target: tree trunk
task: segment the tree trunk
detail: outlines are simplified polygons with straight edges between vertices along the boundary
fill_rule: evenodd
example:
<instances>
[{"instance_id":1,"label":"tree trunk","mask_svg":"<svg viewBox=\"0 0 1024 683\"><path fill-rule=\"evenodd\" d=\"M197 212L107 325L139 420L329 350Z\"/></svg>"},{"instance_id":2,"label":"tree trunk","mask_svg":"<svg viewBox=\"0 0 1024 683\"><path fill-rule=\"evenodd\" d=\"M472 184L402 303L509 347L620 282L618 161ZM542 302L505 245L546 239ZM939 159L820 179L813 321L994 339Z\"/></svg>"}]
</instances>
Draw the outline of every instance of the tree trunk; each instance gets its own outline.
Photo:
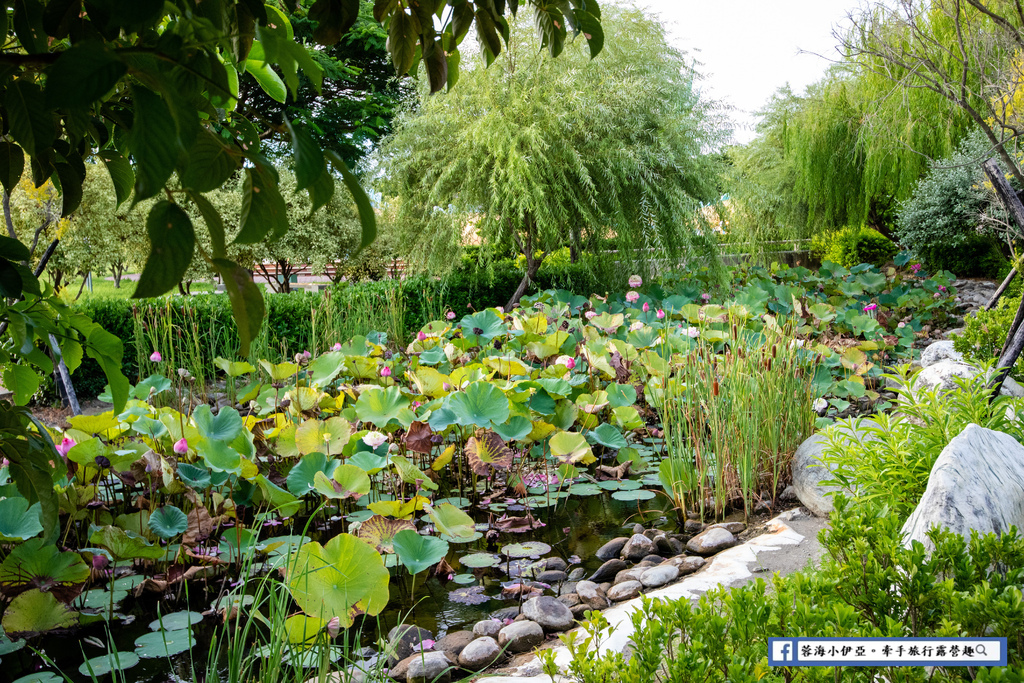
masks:
<instances>
[{"instance_id":1,"label":"tree trunk","mask_svg":"<svg viewBox=\"0 0 1024 683\"><path fill-rule=\"evenodd\" d=\"M513 233L514 239L526 258L527 270L523 278L505 308L510 312L519 301L538 271L545 255L538 258L535 254L533 232L533 221L528 216L525 220L526 234L526 245Z\"/></svg>"},{"instance_id":2,"label":"tree trunk","mask_svg":"<svg viewBox=\"0 0 1024 683\"><path fill-rule=\"evenodd\" d=\"M121 281L122 280L125 268L124 264L116 264L111 267L114 284L115 289L119 289Z\"/></svg>"},{"instance_id":3,"label":"tree trunk","mask_svg":"<svg viewBox=\"0 0 1024 683\"><path fill-rule=\"evenodd\" d=\"M18 239L17 234L14 228L10 205L10 195L4 191L2 201L4 217L8 235L13 239Z\"/></svg>"},{"instance_id":4,"label":"tree trunk","mask_svg":"<svg viewBox=\"0 0 1024 683\"><path fill-rule=\"evenodd\" d=\"M290 280L292 269L287 261L278 261L278 271L281 277L281 287L280 291L283 293L292 293L291 284Z\"/></svg>"},{"instance_id":5,"label":"tree trunk","mask_svg":"<svg viewBox=\"0 0 1024 683\"><path fill-rule=\"evenodd\" d=\"M988 303L984 307L985 310L992 310L1013 280L1017 274L1016 268L1012 268L1004 280L997 289Z\"/></svg>"}]
</instances>

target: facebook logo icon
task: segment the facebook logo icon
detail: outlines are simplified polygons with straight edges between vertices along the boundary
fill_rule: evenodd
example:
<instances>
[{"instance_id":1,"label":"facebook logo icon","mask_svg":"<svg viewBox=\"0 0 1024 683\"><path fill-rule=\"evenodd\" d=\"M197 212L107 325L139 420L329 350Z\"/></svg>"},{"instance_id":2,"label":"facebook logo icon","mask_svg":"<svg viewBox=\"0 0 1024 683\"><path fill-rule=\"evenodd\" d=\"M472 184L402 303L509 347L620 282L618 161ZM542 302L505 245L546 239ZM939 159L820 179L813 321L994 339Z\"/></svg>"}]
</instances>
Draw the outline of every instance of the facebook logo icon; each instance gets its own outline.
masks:
<instances>
[{"instance_id":1,"label":"facebook logo icon","mask_svg":"<svg viewBox=\"0 0 1024 683\"><path fill-rule=\"evenodd\" d=\"M791 664L796 661L796 645L794 640L782 638L769 638L769 665L776 666Z\"/></svg>"}]
</instances>

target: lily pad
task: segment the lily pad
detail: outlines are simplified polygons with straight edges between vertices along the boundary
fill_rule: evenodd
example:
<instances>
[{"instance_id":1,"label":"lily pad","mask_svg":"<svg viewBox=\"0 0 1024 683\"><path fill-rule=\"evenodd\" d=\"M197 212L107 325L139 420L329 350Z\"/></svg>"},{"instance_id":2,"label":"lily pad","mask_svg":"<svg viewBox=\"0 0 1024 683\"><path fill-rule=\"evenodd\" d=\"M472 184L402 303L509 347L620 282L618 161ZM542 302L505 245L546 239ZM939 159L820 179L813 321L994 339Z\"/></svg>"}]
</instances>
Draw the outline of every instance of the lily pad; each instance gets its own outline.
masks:
<instances>
[{"instance_id":1,"label":"lily pad","mask_svg":"<svg viewBox=\"0 0 1024 683\"><path fill-rule=\"evenodd\" d=\"M622 482L618 480L607 480L605 481L598 482L597 486L601 489L605 491L619 491L622 487Z\"/></svg>"},{"instance_id":2,"label":"lily pad","mask_svg":"<svg viewBox=\"0 0 1024 683\"><path fill-rule=\"evenodd\" d=\"M186 651L195 645L196 641L189 628L174 630L162 630L142 635L135 642L136 654L144 658L164 658L179 654Z\"/></svg>"},{"instance_id":3,"label":"lily pad","mask_svg":"<svg viewBox=\"0 0 1024 683\"><path fill-rule=\"evenodd\" d=\"M450 601L461 604L470 605L477 605L489 602L492 598L484 594L484 586L469 586L456 589L456 590L449 592L448 597Z\"/></svg>"},{"instance_id":4,"label":"lily pad","mask_svg":"<svg viewBox=\"0 0 1024 683\"><path fill-rule=\"evenodd\" d=\"M454 416L457 424L464 426L474 426L484 428L493 428L497 425L507 423L510 412L509 400L506 395L492 383L484 381L477 381L469 384L464 391L458 392L447 398L448 407Z\"/></svg>"},{"instance_id":5,"label":"lily pad","mask_svg":"<svg viewBox=\"0 0 1024 683\"><path fill-rule=\"evenodd\" d=\"M473 519L466 513L449 503L442 503L428 510L428 516L437 529L438 533L450 541L457 543L462 543L474 537L479 537Z\"/></svg>"},{"instance_id":6,"label":"lily pad","mask_svg":"<svg viewBox=\"0 0 1024 683\"><path fill-rule=\"evenodd\" d=\"M301 497L314 490L314 480L317 472L323 472L327 477L331 477L339 464L338 460L330 459L320 451L304 455L299 462L292 467L287 476L286 483L288 490L297 497Z\"/></svg>"},{"instance_id":7,"label":"lily pad","mask_svg":"<svg viewBox=\"0 0 1024 683\"><path fill-rule=\"evenodd\" d=\"M21 497L10 497L0 501L0 541L24 541L37 535L44 530L40 520L41 503L36 503L30 506L27 500Z\"/></svg>"},{"instance_id":8,"label":"lily pad","mask_svg":"<svg viewBox=\"0 0 1024 683\"><path fill-rule=\"evenodd\" d=\"M396 535L403 531L411 531L415 533L415 526L412 521L384 517L379 515L374 515L360 525L357 536L372 545L380 552L394 552L394 542Z\"/></svg>"},{"instance_id":9,"label":"lily pad","mask_svg":"<svg viewBox=\"0 0 1024 683\"><path fill-rule=\"evenodd\" d=\"M132 652L119 652L115 651L89 659L79 667L79 671L83 676L92 677L100 677L115 671L123 671L133 667L139 663L140 659L138 655Z\"/></svg>"},{"instance_id":10,"label":"lily pad","mask_svg":"<svg viewBox=\"0 0 1024 683\"><path fill-rule=\"evenodd\" d=\"M151 531L164 540L168 540L186 531L188 527L188 519L184 512L172 505L166 505L152 513L147 524Z\"/></svg>"},{"instance_id":11,"label":"lily pad","mask_svg":"<svg viewBox=\"0 0 1024 683\"><path fill-rule=\"evenodd\" d=\"M368 544L352 535L341 534L330 540L324 547L314 541L303 546L288 569L288 586L294 600L307 615L327 620L338 616L342 628L349 628L358 614L378 615L387 605L389 597L388 585L390 577L380 554Z\"/></svg>"},{"instance_id":12,"label":"lily pad","mask_svg":"<svg viewBox=\"0 0 1024 683\"><path fill-rule=\"evenodd\" d=\"M475 553L459 558L459 562L465 567L474 568L487 568L496 566L501 562L500 558L490 553Z\"/></svg>"},{"instance_id":13,"label":"lily pad","mask_svg":"<svg viewBox=\"0 0 1024 683\"><path fill-rule=\"evenodd\" d=\"M180 611L160 616L162 617L149 623L149 628L154 631L162 629L169 631L184 629L202 620L202 614L192 611Z\"/></svg>"},{"instance_id":14,"label":"lily pad","mask_svg":"<svg viewBox=\"0 0 1024 683\"><path fill-rule=\"evenodd\" d=\"M587 483L574 484L570 487L569 492L572 495L588 496L601 494L602 490L599 485L587 482Z\"/></svg>"},{"instance_id":15,"label":"lily pad","mask_svg":"<svg viewBox=\"0 0 1024 683\"><path fill-rule=\"evenodd\" d=\"M501 553L510 558L525 558L529 557L533 558L541 556L551 552L551 546L545 543L537 541L530 541L528 542L511 544L501 547Z\"/></svg>"},{"instance_id":16,"label":"lily pad","mask_svg":"<svg viewBox=\"0 0 1024 683\"><path fill-rule=\"evenodd\" d=\"M5 633L0 632L0 656L1 656L15 652L21 649L26 645L26 641L22 639L11 640Z\"/></svg>"},{"instance_id":17,"label":"lily pad","mask_svg":"<svg viewBox=\"0 0 1024 683\"><path fill-rule=\"evenodd\" d=\"M457 584L464 585L468 585L472 584L476 582L476 577L472 574L464 573L455 575L452 580Z\"/></svg>"},{"instance_id":18,"label":"lily pad","mask_svg":"<svg viewBox=\"0 0 1024 683\"><path fill-rule=\"evenodd\" d=\"M29 674L16 679L13 683L63 683L65 679L54 672L46 671L42 671Z\"/></svg>"},{"instance_id":19,"label":"lily pad","mask_svg":"<svg viewBox=\"0 0 1024 683\"><path fill-rule=\"evenodd\" d=\"M622 501L637 501L653 499L657 494L653 491L642 489L635 490L623 490L612 493L612 498Z\"/></svg>"}]
</instances>

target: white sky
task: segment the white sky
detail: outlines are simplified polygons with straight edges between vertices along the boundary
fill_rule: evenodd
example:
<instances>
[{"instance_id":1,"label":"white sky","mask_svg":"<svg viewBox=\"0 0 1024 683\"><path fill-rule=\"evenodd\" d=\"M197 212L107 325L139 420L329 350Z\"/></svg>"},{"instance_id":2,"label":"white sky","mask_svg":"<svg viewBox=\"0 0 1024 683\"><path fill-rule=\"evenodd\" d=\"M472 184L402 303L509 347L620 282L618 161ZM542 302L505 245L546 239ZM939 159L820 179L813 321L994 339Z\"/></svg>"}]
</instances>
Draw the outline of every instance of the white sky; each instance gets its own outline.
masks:
<instances>
[{"instance_id":1,"label":"white sky","mask_svg":"<svg viewBox=\"0 0 1024 683\"><path fill-rule=\"evenodd\" d=\"M736 142L743 143L753 138L754 112L761 108L777 88L787 83L798 93L823 75L829 63L821 55L838 59L832 27L842 24L848 11L860 7L858 0L636 0L636 5L648 8L667 25L673 44L703 62L704 88L709 95L732 106Z\"/></svg>"}]
</instances>

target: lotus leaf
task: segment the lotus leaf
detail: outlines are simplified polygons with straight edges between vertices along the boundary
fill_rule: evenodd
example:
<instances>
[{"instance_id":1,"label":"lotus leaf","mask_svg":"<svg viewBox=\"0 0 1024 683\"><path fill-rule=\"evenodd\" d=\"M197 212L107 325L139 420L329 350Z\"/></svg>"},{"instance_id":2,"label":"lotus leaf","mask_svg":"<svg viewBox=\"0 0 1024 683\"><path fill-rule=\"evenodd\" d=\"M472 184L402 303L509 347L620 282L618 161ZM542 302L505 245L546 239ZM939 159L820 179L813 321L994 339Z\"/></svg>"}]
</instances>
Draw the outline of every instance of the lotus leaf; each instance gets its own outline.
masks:
<instances>
[{"instance_id":1,"label":"lotus leaf","mask_svg":"<svg viewBox=\"0 0 1024 683\"><path fill-rule=\"evenodd\" d=\"M590 325L608 334L614 334L619 327L623 325L625 319L623 314L611 314L607 312L603 312L590 320Z\"/></svg>"},{"instance_id":2,"label":"lotus leaf","mask_svg":"<svg viewBox=\"0 0 1024 683\"><path fill-rule=\"evenodd\" d=\"M585 483L573 484L569 490L570 495L575 495L588 496L601 494L602 490L597 484L589 483Z\"/></svg>"},{"instance_id":3,"label":"lotus leaf","mask_svg":"<svg viewBox=\"0 0 1024 683\"><path fill-rule=\"evenodd\" d=\"M311 617L304 614L298 614L287 618L284 623L284 632L289 643L299 645L314 643L321 631L327 626L328 622L316 617Z\"/></svg>"},{"instance_id":4,"label":"lotus leaf","mask_svg":"<svg viewBox=\"0 0 1024 683\"><path fill-rule=\"evenodd\" d=\"M434 444L434 435L427 423L416 421L411 424L405 436L404 441L407 448L415 452L424 454L428 454L432 451Z\"/></svg>"},{"instance_id":5,"label":"lotus leaf","mask_svg":"<svg viewBox=\"0 0 1024 683\"><path fill-rule=\"evenodd\" d=\"M200 434L210 440L215 441L232 442L244 429L244 421L236 410L231 407L223 407L215 417L209 406L205 404L199 406L193 411L192 418Z\"/></svg>"},{"instance_id":6,"label":"lotus leaf","mask_svg":"<svg viewBox=\"0 0 1024 683\"><path fill-rule=\"evenodd\" d=\"M644 489L638 489L636 490L623 490L612 493L612 498L621 501L633 501L648 500L653 498L656 496L655 492Z\"/></svg>"},{"instance_id":7,"label":"lotus leaf","mask_svg":"<svg viewBox=\"0 0 1024 683\"><path fill-rule=\"evenodd\" d=\"M286 362L278 364L274 364L261 359L260 364L274 382L279 382L295 376L299 370L299 366L295 363L291 362Z\"/></svg>"},{"instance_id":8,"label":"lotus leaf","mask_svg":"<svg viewBox=\"0 0 1024 683\"><path fill-rule=\"evenodd\" d=\"M536 558L551 552L551 546L539 541L529 541L531 542L517 543L503 546L500 550L503 555L510 558Z\"/></svg>"},{"instance_id":9,"label":"lotus leaf","mask_svg":"<svg viewBox=\"0 0 1024 683\"><path fill-rule=\"evenodd\" d=\"M585 393L578 396L575 402L577 406L587 413L592 414L598 413L609 405L609 397L606 391L598 391L593 394L589 394Z\"/></svg>"},{"instance_id":10,"label":"lotus leaf","mask_svg":"<svg viewBox=\"0 0 1024 683\"><path fill-rule=\"evenodd\" d=\"M22 639L11 640L5 633L0 632L0 657L7 654L18 651L26 645L26 641Z\"/></svg>"},{"instance_id":11,"label":"lotus leaf","mask_svg":"<svg viewBox=\"0 0 1024 683\"><path fill-rule=\"evenodd\" d=\"M516 415L509 418L507 422L503 424L498 424L494 426L494 431L503 439L507 441L516 441L524 439L530 434L534 427L529 418L520 415Z\"/></svg>"},{"instance_id":12,"label":"lotus leaf","mask_svg":"<svg viewBox=\"0 0 1024 683\"><path fill-rule=\"evenodd\" d=\"M110 450L99 438L93 437L86 440L81 441L71 448L67 454L68 459L80 465L86 465L97 467L96 457L101 456L106 457Z\"/></svg>"},{"instance_id":13,"label":"lotus leaf","mask_svg":"<svg viewBox=\"0 0 1024 683\"><path fill-rule=\"evenodd\" d=\"M174 630L161 630L143 635L135 640L136 654L143 658L165 658L185 652L194 646L196 641L189 628Z\"/></svg>"},{"instance_id":14,"label":"lotus leaf","mask_svg":"<svg viewBox=\"0 0 1024 683\"><path fill-rule=\"evenodd\" d=\"M497 566L501 561L499 557L490 553L473 553L459 558L459 562L464 566L470 568L488 568Z\"/></svg>"},{"instance_id":15,"label":"lotus leaf","mask_svg":"<svg viewBox=\"0 0 1024 683\"><path fill-rule=\"evenodd\" d=\"M316 472L314 476L314 488L322 495L330 499L341 499L352 498L356 499L370 492L371 484L369 477L364 470L354 465L348 464L341 464L334 471L330 479L321 471Z\"/></svg>"},{"instance_id":16,"label":"lotus leaf","mask_svg":"<svg viewBox=\"0 0 1024 683\"><path fill-rule=\"evenodd\" d=\"M133 667L139 663L140 659L135 652L119 652L116 651L88 659L79 668L79 672L85 677L98 678L115 671L123 671Z\"/></svg>"},{"instance_id":17,"label":"lotus leaf","mask_svg":"<svg viewBox=\"0 0 1024 683\"><path fill-rule=\"evenodd\" d=\"M464 391L453 394L448 398L448 406L455 417L457 424L464 426L474 426L484 428L492 428L507 421L510 413L510 408L508 399L503 392L491 383L484 381L477 381L469 384Z\"/></svg>"},{"instance_id":18,"label":"lotus leaf","mask_svg":"<svg viewBox=\"0 0 1024 683\"><path fill-rule=\"evenodd\" d=\"M438 486L429 477L406 458L400 455L392 455L390 461L395 467L400 477L403 481L428 490L437 490Z\"/></svg>"},{"instance_id":19,"label":"lotus leaf","mask_svg":"<svg viewBox=\"0 0 1024 683\"><path fill-rule=\"evenodd\" d=\"M444 389L444 383L450 383L450 378L446 375L433 368L421 366L414 371L408 371L406 374L416 388L417 392L432 398L440 398L450 393ZM421 363L425 362L423 358L427 353L423 353L420 358ZM441 351L442 357L443 360L443 351Z\"/></svg>"},{"instance_id":20,"label":"lotus leaf","mask_svg":"<svg viewBox=\"0 0 1024 683\"><path fill-rule=\"evenodd\" d=\"M252 481L259 487L252 497L252 505L273 511L277 515L288 517L296 513L301 506L301 502L289 492L275 484L262 474L258 474Z\"/></svg>"},{"instance_id":21,"label":"lotus leaf","mask_svg":"<svg viewBox=\"0 0 1024 683\"><path fill-rule=\"evenodd\" d=\"M471 537L475 537L477 533L473 519L466 513L450 503L445 502L427 509L428 516L437 529L438 533L452 542L461 543L466 542Z\"/></svg>"},{"instance_id":22,"label":"lotus leaf","mask_svg":"<svg viewBox=\"0 0 1024 683\"><path fill-rule=\"evenodd\" d=\"M538 390L530 399L528 403L530 409L541 415L549 416L553 414L556 408L556 400L544 390Z\"/></svg>"},{"instance_id":23,"label":"lotus leaf","mask_svg":"<svg viewBox=\"0 0 1024 683\"><path fill-rule=\"evenodd\" d=\"M319 408L321 398L325 395L321 390L303 386L290 389L285 395L285 399L289 401L288 412L293 415L300 416L305 413Z\"/></svg>"},{"instance_id":24,"label":"lotus leaf","mask_svg":"<svg viewBox=\"0 0 1024 683\"><path fill-rule=\"evenodd\" d=\"M120 433L120 420L114 415L112 411L108 411L95 415L78 415L67 418L67 422L74 428L88 434L95 434L105 438L112 436L115 431Z\"/></svg>"},{"instance_id":25,"label":"lotus leaf","mask_svg":"<svg viewBox=\"0 0 1024 683\"><path fill-rule=\"evenodd\" d=\"M177 469L179 478L188 486L199 491L203 491L211 486L212 480L210 470L187 463L178 463Z\"/></svg>"},{"instance_id":26,"label":"lotus leaf","mask_svg":"<svg viewBox=\"0 0 1024 683\"><path fill-rule=\"evenodd\" d=\"M470 346L482 346L491 340L506 333L506 328L501 318L492 309L487 309L462 318L460 325L464 338Z\"/></svg>"},{"instance_id":27,"label":"lotus leaf","mask_svg":"<svg viewBox=\"0 0 1024 683\"><path fill-rule=\"evenodd\" d=\"M219 440L213 440L203 437L197 445L197 451L209 468L215 471L241 475L242 471L243 459L240 453L223 441Z\"/></svg>"},{"instance_id":28,"label":"lotus leaf","mask_svg":"<svg viewBox=\"0 0 1024 683\"><path fill-rule=\"evenodd\" d=\"M355 406L356 414L359 420L371 423L381 428L386 426L393 421L397 421L400 412L409 406L409 400L403 396L399 388L393 386L385 388L373 388L363 392L359 397Z\"/></svg>"},{"instance_id":29,"label":"lotus leaf","mask_svg":"<svg viewBox=\"0 0 1024 683\"><path fill-rule=\"evenodd\" d=\"M422 510L429 503L428 499L421 496L415 496L408 501L379 501L369 504L368 508L376 514L387 517L393 517L399 519L408 519L417 511Z\"/></svg>"},{"instance_id":30,"label":"lotus leaf","mask_svg":"<svg viewBox=\"0 0 1024 683\"><path fill-rule=\"evenodd\" d=\"M28 674L17 679L12 683L64 683L64 678L53 672L47 671L41 671Z\"/></svg>"},{"instance_id":31,"label":"lotus leaf","mask_svg":"<svg viewBox=\"0 0 1024 683\"><path fill-rule=\"evenodd\" d=\"M213 364L224 372L228 377L237 377L249 373L255 372L256 368L249 363L244 361L231 361L222 357L217 357L213 360Z\"/></svg>"},{"instance_id":32,"label":"lotus leaf","mask_svg":"<svg viewBox=\"0 0 1024 683\"><path fill-rule=\"evenodd\" d=\"M530 374L530 368L519 359L514 356L502 356L500 357L488 357L483 360L484 365L495 370L499 374L505 377Z\"/></svg>"},{"instance_id":33,"label":"lotus leaf","mask_svg":"<svg viewBox=\"0 0 1024 683\"><path fill-rule=\"evenodd\" d=\"M559 354L565 344L570 338L569 332L558 330L546 336L542 341L528 343L527 347L538 359L543 360ZM525 373L516 373L519 374L527 374Z\"/></svg>"},{"instance_id":34,"label":"lotus leaf","mask_svg":"<svg viewBox=\"0 0 1024 683\"><path fill-rule=\"evenodd\" d=\"M465 451L469 466L479 476L489 476L493 470L506 470L511 466L513 454L498 434L487 431L470 438L466 444Z\"/></svg>"},{"instance_id":35,"label":"lotus leaf","mask_svg":"<svg viewBox=\"0 0 1024 683\"><path fill-rule=\"evenodd\" d=\"M388 458L385 456L378 456L373 450L361 450L348 459L347 463L357 466L365 471L369 476L375 474L388 466ZM384 444L382 448L386 449L388 445Z\"/></svg>"},{"instance_id":36,"label":"lotus leaf","mask_svg":"<svg viewBox=\"0 0 1024 683\"><path fill-rule=\"evenodd\" d=\"M317 452L333 455L341 454L344 447L350 439L351 433L351 424L342 417L335 416L323 421L316 419L308 419L304 421L297 427L295 435L295 442L298 452L304 455Z\"/></svg>"},{"instance_id":37,"label":"lotus leaf","mask_svg":"<svg viewBox=\"0 0 1024 683\"><path fill-rule=\"evenodd\" d=\"M286 479L286 484L290 492L299 498L314 490L314 478L317 472L321 472L330 477L339 464L338 460L328 459L323 453L313 452L304 456L289 472Z\"/></svg>"},{"instance_id":38,"label":"lotus leaf","mask_svg":"<svg viewBox=\"0 0 1024 683\"><path fill-rule=\"evenodd\" d=\"M21 497L10 497L0 501L0 541L24 541L37 535L44 530L40 520L41 506L38 502L29 507L28 501Z\"/></svg>"},{"instance_id":39,"label":"lotus leaf","mask_svg":"<svg viewBox=\"0 0 1024 683\"><path fill-rule=\"evenodd\" d=\"M348 534L339 534L323 546L315 542L308 543L301 548L288 572L288 586L295 601L307 615L325 620L338 616L342 627L347 628L353 624L354 617L360 614L377 615L387 606L389 575L380 554L369 545L356 537Z\"/></svg>"},{"instance_id":40,"label":"lotus leaf","mask_svg":"<svg viewBox=\"0 0 1024 683\"><path fill-rule=\"evenodd\" d=\"M89 569L79 554L72 552L60 552L53 543L48 543L42 538L34 538L15 546L0 566L0 587L10 594L14 594L26 588L36 588L55 593L68 600L78 595L80 584L89 579Z\"/></svg>"},{"instance_id":41,"label":"lotus leaf","mask_svg":"<svg viewBox=\"0 0 1024 683\"><path fill-rule=\"evenodd\" d=\"M643 428L644 424L635 407L629 407L619 407L612 410L613 421L621 428L625 430L631 430Z\"/></svg>"},{"instance_id":42,"label":"lotus leaf","mask_svg":"<svg viewBox=\"0 0 1024 683\"><path fill-rule=\"evenodd\" d=\"M59 629L71 628L77 625L79 615L63 604L62 605L52 593L34 589L22 593L13 599L7 607L0 624L7 635L12 637L23 634L29 635Z\"/></svg>"},{"instance_id":43,"label":"lotus leaf","mask_svg":"<svg viewBox=\"0 0 1024 683\"><path fill-rule=\"evenodd\" d=\"M632 385L612 383L606 389L609 405L613 408L635 405L637 398L636 390Z\"/></svg>"},{"instance_id":44,"label":"lotus leaf","mask_svg":"<svg viewBox=\"0 0 1024 683\"><path fill-rule=\"evenodd\" d=\"M606 447L616 450L627 447L627 443L620 431L610 424L603 423L593 430L588 435L593 441Z\"/></svg>"},{"instance_id":45,"label":"lotus leaf","mask_svg":"<svg viewBox=\"0 0 1024 683\"><path fill-rule=\"evenodd\" d=\"M113 526L107 525L93 532L90 538L90 542L106 549L118 560L141 559L141 558L158 559L163 556L164 550L158 546L152 545L141 536L132 532L126 531Z\"/></svg>"},{"instance_id":46,"label":"lotus leaf","mask_svg":"<svg viewBox=\"0 0 1024 683\"><path fill-rule=\"evenodd\" d=\"M577 432L560 431L551 437L549 444L552 455L563 463L575 464L580 463L585 465L590 464L596 460L590 447L583 435Z\"/></svg>"},{"instance_id":47,"label":"lotus leaf","mask_svg":"<svg viewBox=\"0 0 1024 683\"><path fill-rule=\"evenodd\" d=\"M454 576L452 580L457 584L462 585L468 585L472 584L476 582L476 578L473 574L463 573Z\"/></svg>"},{"instance_id":48,"label":"lotus leaf","mask_svg":"<svg viewBox=\"0 0 1024 683\"><path fill-rule=\"evenodd\" d=\"M399 532L394 537L393 544L394 550L400 562L408 569L411 574L417 574L439 562L447 555L449 548L448 542L440 538L429 536L424 536L413 530L406 529Z\"/></svg>"},{"instance_id":49,"label":"lotus leaf","mask_svg":"<svg viewBox=\"0 0 1024 683\"><path fill-rule=\"evenodd\" d=\"M357 535L361 539L373 546L380 552L394 552L393 542L396 534L402 531L409 530L415 531L415 525L410 520L387 518L380 515L374 515L360 525Z\"/></svg>"},{"instance_id":50,"label":"lotus leaf","mask_svg":"<svg viewBox=\"0 0 1024 683\"><path fill-rule=\"evenodd\" d=\"M184 512L172 505L166 505L151 514L148 521L148 528L161 539L168 540L186 531L188 526L188 519Z\"/></svg>"}]
</instances>

